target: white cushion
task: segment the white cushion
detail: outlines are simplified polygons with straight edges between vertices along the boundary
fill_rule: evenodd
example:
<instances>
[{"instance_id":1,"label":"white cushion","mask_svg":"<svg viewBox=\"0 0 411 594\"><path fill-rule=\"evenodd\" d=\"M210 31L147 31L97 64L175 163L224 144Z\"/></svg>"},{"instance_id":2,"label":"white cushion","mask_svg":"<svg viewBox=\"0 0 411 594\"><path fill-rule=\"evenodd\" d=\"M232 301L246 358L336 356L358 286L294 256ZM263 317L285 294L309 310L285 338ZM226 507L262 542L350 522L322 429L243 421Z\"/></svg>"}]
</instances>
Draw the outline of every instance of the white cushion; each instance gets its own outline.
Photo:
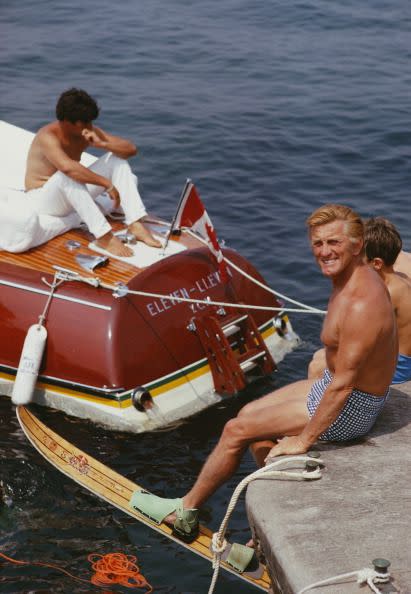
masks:
<instances>
[{"instance_id":1,"label":"white cushion","mask_svg":"<svg viewBox=\"0 0 411 594\"><path fill-rule=\"evenodd\" d=\"M15 253L22 252L46 242L56 236L70 229L79 225L80 219L76 212L64 217L57 217L45 215L38 215L32 208L24 192L5 188L0 188L0 250L10 251Z\"/></svg>"}]
</instances>

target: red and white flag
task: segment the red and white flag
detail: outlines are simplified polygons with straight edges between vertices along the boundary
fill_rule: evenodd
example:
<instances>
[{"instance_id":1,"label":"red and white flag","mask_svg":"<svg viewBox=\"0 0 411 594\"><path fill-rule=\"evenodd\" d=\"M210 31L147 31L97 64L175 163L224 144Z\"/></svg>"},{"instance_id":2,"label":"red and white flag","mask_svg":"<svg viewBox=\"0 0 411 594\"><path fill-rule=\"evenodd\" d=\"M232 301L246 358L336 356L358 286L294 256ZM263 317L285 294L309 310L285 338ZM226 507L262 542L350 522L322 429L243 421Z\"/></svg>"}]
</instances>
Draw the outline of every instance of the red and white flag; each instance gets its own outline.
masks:
<instances>
[{"instance_id":1,"label":"red and white flag","mask_svg":"<svg viewBox=\"0 0 411 594\"><path fill-rule=\"evenodd\" d=\"M228 271L213 225L193 183L188 179L175 217L173 222L171 231L183 227L187 227L192 229L200 235L206 241L209 248L217 262L221 279L224 282L228 282L229 278Z\"/></svg>"}]
</instances>

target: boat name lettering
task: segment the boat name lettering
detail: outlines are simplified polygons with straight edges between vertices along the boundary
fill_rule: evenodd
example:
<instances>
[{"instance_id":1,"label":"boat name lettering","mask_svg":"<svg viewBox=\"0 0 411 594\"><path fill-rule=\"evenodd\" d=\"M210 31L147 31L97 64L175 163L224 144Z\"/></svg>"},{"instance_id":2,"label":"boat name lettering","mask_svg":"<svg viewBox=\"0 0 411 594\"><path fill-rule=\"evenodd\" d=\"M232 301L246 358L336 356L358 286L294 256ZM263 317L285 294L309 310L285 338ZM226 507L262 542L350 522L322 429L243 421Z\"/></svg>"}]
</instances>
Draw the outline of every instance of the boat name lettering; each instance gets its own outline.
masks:
<instances>
[{"instance_id":1,"label":"boat name lettering","mask_svg":"<svg viewBox=\"0 0 411 594\"><path fill-rule=\"evenodd\" d=\"M147 304L147 308L151 316L155 316L171 308L180 302L172 297L179 298L183 298L185 299L190 297L188 291L184 288L180 288L170 293L170 299L165 298L161 298Z\"/></svg>"},{"instance_id":2,"label":"boat name lettering","mask_svg":"<svg viewBox=\"0 0 411 594\"><path fill-rule=\"evenodd\" d=\"M199 292L203 293L212 288L220 284L220 278L218 272L213 272L197 281L196 281L195 285Z\"/></svg>"},{"instance_id":3,"label":"boat name lettering","mask_svg":"<svg viewBox=\"0 0 411 594\"><path fill-rule=\"evenodd\" d=\"M209 274L194 282L194 286L189 289L182 287L170 293L170 299L166 298L161 298L147 304L147 309L151 316L155 316L181 303L177 299L172 298L179 298L190 299L192 291L196 291L203 293L220 284L220 277L217 271ZM199 304L190 304L191 309L194 311L198 309L204 309L207 305Z\"/></svg>"}]
</instances>

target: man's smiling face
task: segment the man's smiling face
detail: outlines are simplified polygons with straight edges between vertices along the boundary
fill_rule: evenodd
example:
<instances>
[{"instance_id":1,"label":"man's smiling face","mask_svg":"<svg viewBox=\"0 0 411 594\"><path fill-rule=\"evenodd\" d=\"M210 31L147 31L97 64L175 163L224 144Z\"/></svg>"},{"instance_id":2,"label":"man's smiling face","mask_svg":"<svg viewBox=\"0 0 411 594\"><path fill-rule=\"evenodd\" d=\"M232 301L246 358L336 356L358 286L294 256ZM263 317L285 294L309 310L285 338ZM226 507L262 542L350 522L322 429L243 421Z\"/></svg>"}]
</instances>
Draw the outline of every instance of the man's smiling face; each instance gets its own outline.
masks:
<instances>
[{"instance_id":1,"label":"man's smiling face","mask_svg":"<svg viewBox=\"0 0 411 594\"><path fill-rule=\"evenodd\" d=\"M349 266L356 255L360 254L362 247L362 241L354 241L348 237L346 230L346 222L339 220L321 225L315 226L311 229L310 238L313 253L324 275L333 278L337 276L341 273Z\"/></svg>"}]
</instances>

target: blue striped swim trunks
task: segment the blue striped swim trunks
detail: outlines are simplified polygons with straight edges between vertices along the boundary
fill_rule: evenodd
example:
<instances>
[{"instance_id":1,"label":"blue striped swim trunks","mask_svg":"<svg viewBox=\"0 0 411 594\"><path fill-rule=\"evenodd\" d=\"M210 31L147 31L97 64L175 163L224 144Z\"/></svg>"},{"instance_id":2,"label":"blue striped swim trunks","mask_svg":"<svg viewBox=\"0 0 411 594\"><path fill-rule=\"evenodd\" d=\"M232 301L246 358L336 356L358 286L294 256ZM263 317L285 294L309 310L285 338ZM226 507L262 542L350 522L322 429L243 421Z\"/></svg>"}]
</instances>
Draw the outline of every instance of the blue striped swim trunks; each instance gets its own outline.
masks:
<instances>
[{"instance_id":1,"label":"blue striped swim trunks","mask_svg":"<svg viewBox=\"0 0 411 594\"><path fill-rule=\"evenodd\" d=\"M391 383L393 384L397 384L405 382L411 380L411 357L404 355L400 353L398 356L397 364L394 376Z\"/></svg>"},{"instance_id":2,"label":"blue striped swim trunks","mask_svg":"<svg viewBox=\"0 0 411 594\"><path fill-rule=\"evenodd\" d=\"M319 438L321 441L343 441L357 438L365 435L370 431L383 407L389 395L389 388L385 396L380 397L355 389L351 393L338 417L330 426ZM313 416L323 396L325 391L332 380L332 376L328 369L326 369L321 379L316 381L313 385L307 399L307 406L310 418Z\"/></svg>"}]
</instances>

